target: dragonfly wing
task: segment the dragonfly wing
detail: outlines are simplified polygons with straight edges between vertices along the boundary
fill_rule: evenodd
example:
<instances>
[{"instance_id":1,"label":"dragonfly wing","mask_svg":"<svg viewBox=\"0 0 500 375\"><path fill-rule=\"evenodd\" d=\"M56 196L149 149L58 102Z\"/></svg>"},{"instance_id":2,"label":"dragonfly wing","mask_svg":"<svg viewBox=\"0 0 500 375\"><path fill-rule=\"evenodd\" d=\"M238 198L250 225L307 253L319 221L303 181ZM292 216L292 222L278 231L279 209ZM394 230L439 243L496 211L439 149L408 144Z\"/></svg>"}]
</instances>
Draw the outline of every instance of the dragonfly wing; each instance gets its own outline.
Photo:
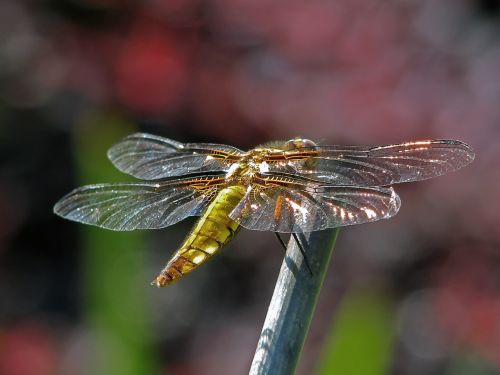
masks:
<instances>
[{"instance_id":1,"label":"dragonfly wing","mask_svg":"<svg viewBox=\"0 0 500 375\"><path fill-rule=\"evenodd\" d=\"M285 233L296 232L310 232L329 228L363 223L391 217L396 214L400 206L400 199L392 188L324 185L320 183L303 182L296 179L272 177L274 178L261 178L253 184L244 197L228 216L247 229L272 231Z\"/></svg>"},{"instance_id":2,"label":"dragonfly wing","mask_svg":"<svg viewBox=\"0 0 500 375\"><path fill-rule=\"evenodd\" d=\"M184 179L155 183L126 183L89 185L76 189L61 199L54 207L54 213L67 219L108 229L120 231L127 231L137 229L153 229L165 227L176 223L189 216L198 216L209 203L219 189L218 183L224 179L211 176L194 179Z\"/></svg>"},{"instance_id":3,"label":"dragonfly wing","mask_svg":"<svg viewBox=\"0 0 500 375\"><path fill-rule=\"evenodd\" d=\"M108 152L108 157L119 170L140 179L153 180L193 173L220 171L227 171L233 162L237 161L242 151L231 146L215 144L191 143L184 144L176 141L161 137L144 133L138 133L128 136L110 148Z\"/></svg>"},{"instance_id":4,"label":"dragonfly wing","mask_svg":"<svg viewBox=\"0 0 500 375\"><path fill-rule=\"evenodd\" d=\"M269 165L269 172L276 172L294 174L336 185L381 186L404 182L422 180L438 176L459 169L470 163L475 158L471 147L461 141L445 140L414 142L393 145L367 148L359 147L333 146L319 146L312 148L293 151L283 151L281 161L276 155Z\"/></svg>"}]
</instances>

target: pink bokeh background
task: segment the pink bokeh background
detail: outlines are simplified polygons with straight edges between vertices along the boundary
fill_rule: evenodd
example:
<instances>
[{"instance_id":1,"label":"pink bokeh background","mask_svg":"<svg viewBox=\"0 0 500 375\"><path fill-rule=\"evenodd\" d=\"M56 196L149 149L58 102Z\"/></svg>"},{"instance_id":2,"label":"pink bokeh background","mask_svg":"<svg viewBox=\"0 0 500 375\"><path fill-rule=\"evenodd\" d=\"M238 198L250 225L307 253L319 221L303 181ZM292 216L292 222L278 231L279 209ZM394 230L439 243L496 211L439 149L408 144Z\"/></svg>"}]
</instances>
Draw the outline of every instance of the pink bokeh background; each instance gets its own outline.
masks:
<instances>
[{"instance_id":1,"label":"pink bokeh background","mask_svg":"<svg viewBox=\"0 0 500 375\"><path fill-rule=\"evenodd\" d=\"M51 215L51 205L75 183L71 160L71 138L89 113L112 113L123 117L139 129L183 141L211 141L247 148L264 142L301 136L326 144L386 144L423 139L459 139L471 145L478 154L472 166L440 179L397 187L404 205L393 220L342 230L298 373L307 375L314 370L338 304L349 290L376 285L394 297L397 329L392 374L436 374L459 357L471 354L500 372L500 198L500 3L496 1L449 0L401 1L350 1L180 0L116 1L82 0L24 1L4 0L0 5L0 121L1 125L0 216L0 374L84 374L88 358L92 358L93 333L86 328L80 301L70 291L78 286L78 277L65 287L60 286L69 272L78 273L79 259L71 254L77 231L62 235L61 221ZM221 263L209 265L202 278L154 295L153 331L149 340L157 349L158 374L246 374L252 357L282 257L271 234L242 232ZM152 233L153 255L161 265L168 256L165 243L172 247L170 236L181 236L189 230L187 225L179 233ZM214 278L223 284L231 279L230 291L212 291L210 305L196 291L201 283L210 283ZM38 243L35 259L27 249L31 240ZM30 270L40 285L30 283L24 271Z\"/></svg>"}]
</instances>

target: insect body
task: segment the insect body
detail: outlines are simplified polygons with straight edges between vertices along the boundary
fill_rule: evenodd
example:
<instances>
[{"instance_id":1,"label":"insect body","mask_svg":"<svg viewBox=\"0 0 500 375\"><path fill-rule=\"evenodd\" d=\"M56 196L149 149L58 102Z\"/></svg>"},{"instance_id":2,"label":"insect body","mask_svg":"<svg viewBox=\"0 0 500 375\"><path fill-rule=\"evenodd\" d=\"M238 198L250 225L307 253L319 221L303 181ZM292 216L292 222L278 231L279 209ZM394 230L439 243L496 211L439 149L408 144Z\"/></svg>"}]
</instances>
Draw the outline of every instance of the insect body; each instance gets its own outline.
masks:
<instances>
[{"instance_id":1,"label":"insect body","mask_svg":"<svg viewBox=\"0 0 500 375\"><path fill-rule=\"evenodd\" d=\"M231 240L240 226L248 229L290 233L309 232L334 227L363 223L391 217L399 211L400 201L391 184L427 179L461 168L473 160L474 154L469 146L459 141L445 140L414 142L378 147L330 146L317 145L310 140L298 139L261 146L247 152L226 145L210 144L185 144L153 135L138 133L127 137L109 150L108 157L118 169L144 181L131 183L89 185L76 189L61 199L54 207L54 212L68 219L113 230L156 229L174 224L189 216L201 216L190 234L153 283L159 287L168 285L199 266L215 254Z\"/></svg>"},{"instance_id":2,"label":"insect body","mask_svg":"<svg viewBox=\"0 0 500 375\"><path fill-rule=\"evenodd\" d=\"M196 224L191 233L186 239L182 246L175 254L153 283L160 287L166 285L190 272L208 259L217 252L231 240L239 227L238 223L233 220L229 217L230 213L243 197L245 193L244 187L240 185L233 185L222 189L212 201Z\"/></svg>"}]
</instances>

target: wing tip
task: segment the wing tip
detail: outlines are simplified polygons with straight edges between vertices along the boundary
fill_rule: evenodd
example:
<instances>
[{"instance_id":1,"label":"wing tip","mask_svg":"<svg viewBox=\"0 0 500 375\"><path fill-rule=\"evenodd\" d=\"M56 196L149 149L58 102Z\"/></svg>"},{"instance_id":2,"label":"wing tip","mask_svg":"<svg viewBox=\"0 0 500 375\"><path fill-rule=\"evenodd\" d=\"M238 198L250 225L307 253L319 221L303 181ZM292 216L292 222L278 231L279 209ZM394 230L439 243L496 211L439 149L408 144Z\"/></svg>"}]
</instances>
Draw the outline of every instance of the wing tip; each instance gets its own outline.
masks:
<instances>
[{"instance_id":1,"label":"wing tip","mask_svg":"<svg viewBox=\"0 0 500 375\"><path fill-rule=\"evenodd\" d=\"M433 148L439 149L440 148L448 150L450 151L442 156L446 156L448 163L448 167L440 173L436 175L431 175L422 179L426 179L443 175L452 172L456 171L466 166L472 162L475 158L475 153L472 147L468 144L464 142L459 140L447 139L438 139L440 140L424 141L421 143L427 142Z\"/></svg>"},{"instance_id":2,"label":"wing tip","mask_svg":"<svg viewBox=\"0 0 500 375\"><path fill-rule=\"evenodd\" d=\"M394 189L390 187L391 196L390 197L389 210L386 215L385 218L389 218L397 214L398 213L401 206L401 199Z\"/></svg>"},{"instance_id":3,"label":"wing tip","mask_svg":"<svg viewBox=\"0 0 500 375\"><path fill-rule=\"evenodd\" d=\"M82 224L88 225L99 228L114 232L125 232L132 231L140 228L133 226L128 226L124 225L116 227L112 226L100 221L100 220L89 215L75 215L76 208L66 210L63 208L64 198L63 198L54 205L53 209L53 213L63 219L71 221Z\"/></svg>"},{"instance_id":4,"label":"wing tip","mask_svg":"<svg viewBox=\"0 0 500 375\"><path fill-rule=\"evenodd\" d=\"M58 215L56 216L64 217L62 212L60 208L61 204L61 201L59 201L55 203L52 209L53 214Z\"/></svg>"},{"instance_id":5,"label":"wing tip","mask_svg":"<svg viewBox=\"0 0 500 375\"><path fill-rule=\"evenodd\" d=\"M68 213L71 211L66 209L69 199L76 193L78 189L73 189L73 190L65 195L57 201L54 205L52 209L53 213L63 218L67 218Z\"/></svg>"},{"instance_id":6,"label":"wing tip","mask_svg":"<svg viewBox=\"0 0 500 375\"><path fill-rule=\"evenodd\" d=\"M475 153L472 147L468 144L464 142L459 140L446 139L442 139L440 140L432 141L432 143L437 144L444 144L452 147L458 149L463 152L472 160L475 158Z\"/></svg>"},{"instance_id":7,"label":"wing tip","mask_svg":"<svg viewBox=\"0 0 500 375\"><path fill-rule=\"evenodd\" d=\"M476 155L472 147L466 143L458 140L444 140L442 141L451 146L455 150L460 153L459 159L460 163L457 163L456 167L451 170L453 171L460 169L468 165L474 161Z\"/></svg>"}]
</instances>

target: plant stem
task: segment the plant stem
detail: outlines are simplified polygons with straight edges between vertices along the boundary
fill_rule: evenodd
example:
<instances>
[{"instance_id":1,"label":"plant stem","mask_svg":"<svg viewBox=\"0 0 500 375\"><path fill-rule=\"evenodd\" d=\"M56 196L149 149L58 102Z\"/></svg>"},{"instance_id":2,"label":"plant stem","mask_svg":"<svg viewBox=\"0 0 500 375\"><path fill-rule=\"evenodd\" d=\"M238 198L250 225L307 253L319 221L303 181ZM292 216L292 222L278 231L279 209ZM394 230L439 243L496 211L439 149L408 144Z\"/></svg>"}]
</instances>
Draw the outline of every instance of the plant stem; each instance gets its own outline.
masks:
<instances>
[{"instance_id":1,"label":"plant stem","mask_svg":"<svg viewBox=\"0 0 500 375\"><path fill-rule=\"evenodd\" d=\"M307 255L313 275L310 274L296 241L291 237L269 307L249 374L253 375L272 374L293 374L297 365L310 324L338 234L340 229L336 228L298 236Z\"/></svg>"}]
</instances>

